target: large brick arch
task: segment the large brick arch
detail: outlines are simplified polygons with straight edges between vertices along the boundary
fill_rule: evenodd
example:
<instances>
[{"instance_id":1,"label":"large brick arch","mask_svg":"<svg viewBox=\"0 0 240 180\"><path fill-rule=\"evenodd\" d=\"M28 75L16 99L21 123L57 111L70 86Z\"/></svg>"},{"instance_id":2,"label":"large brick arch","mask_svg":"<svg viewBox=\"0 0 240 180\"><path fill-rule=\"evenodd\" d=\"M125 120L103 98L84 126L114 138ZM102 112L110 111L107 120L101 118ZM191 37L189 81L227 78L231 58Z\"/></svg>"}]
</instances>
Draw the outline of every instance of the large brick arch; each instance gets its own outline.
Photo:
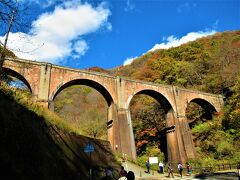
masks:
<instances>
[{"instance_id":1,"label":"large brick arch","mask_svg":"<svg viewBox=\"0 0 240 180\"><path fill-rule=\"evenodd\" d=\"M115 144L115 139L113 123L117 123L115 121L115 116L113 112L114 110L114 101L110 92L107 90L108 89L98 82L91 80L93 79L81 78L77 78L73 79L70 77L72 80L64 82L64 81L58 84L52 92L49 97L50 105L49 103L49 108L53 110L54 112L54 100L57 95L62 91L67 88L73 85L85 85L95 89L96 90L101 94L102 94L106 101L108 105L107 122L107 129L108 139L111 143L113 150L116 143Z\"/></svg>"},{"instance_id":2,"label":"large brick arch","mask_svg":"<svg viewBox=\"0 0 240 180\"><path fill-rule=\"evenodd\" d=\"M168 145L172 144L172 140L170 138L169 140L169 135L166 134L168 128L174 124L172 121L172 118L168 116L171 114L174 114L173 110L173 106L165 96L159 92L156 91L151 89L143 89L145 90L141 90L135 94L130 96L128 99L127 104L127 106L131 114L130 108L130 104L134 96L142 94L147 95L158 101L158 102L164 110L165 115L164 120L166 123L166 127L163 127L162 132L164 135L158 140L161 141L160 146L161 151L163 152L166 159L167 160L171 155L170 148L172 148Z\"/></svg>"},{"instance_id":3,"label":"large brick arch","mask_svg":"<svg viewBox=\"0 0 240 180\"><path fill-rule=\"evenodd\" d=\"M52 101L58 92L64 88L71 85L76 84L80 84L89 86L95 89L101 93L104 97L109 105L112 103L116 103L117 101L116 83L116 79L112 76L99 73L81 70L70 69L57 66L52 66L48 69L51 69L49 74L50 78L48 96L48 101Z\"/></svg>"},{"instance_id":4,"label":"large brick arch","mask_svg":"<svg viewBox=\"0 0 240 180\"><path fill-rule=\"evenodd\" d=\"M32 88L28 81L24 76L17 72L11 69L7 68L3 68L3 71L9 75L14 77L23 82L28 88L31 93L32 93Z\"/></svg>"},{"instance_id":5,"label":"large brick arch","mask_svg":"<svg viewBox=\"0 0 240 180\"><path fill-rule=\"evenodd\" d=\"M113 99L112 97L106 88L97 82L94 81L89 79L76 79L69 81L63 84L64 83L60 83L52 93L50 96L50 101L53 101L58 94L63 90L68 87L72 86L73 85L85 85L93 88L103 95L109 107L113 102L114 104Z\"/></svg>"},{"instance_id":6,"label":"large brick arch","mask_svg":"<svg viewBox=\"0 0 240 180\"><path fill-rule=\"evenodd\" d=\"M127 101L127 106L129 110L130 104L134 96L141 94L147 95L153 98L159 102L164 109L165 113L168 113L169 110L173 109L173 106L167 98L168 97L166 97L162 94L161 93L151 89L144 89L146 90L141 90L138 92L132 95L130 95Z\"/></svg>"},{"instance_id":7,"label":"large brick arch","mask_svg":"<svg viewBox=\"0 0 240 180\"><path fill-rule=\"evenodd\" d=\"M124 96L125 94L123 101L125 102L124 107L124 108L128 108L129 106L129 104L134 95L138 94L146 94L152 97L157 100L161 103L167 103L164 105L167 110L167 106L171 106L174 112L176 112L176 106L174 98L174 90L173 86L159 84L155 83L147 82L143 83L143 81L133 80L125 78L121 78L122 80L122 85L124 88Z\"/></svg>"}]
</instances>

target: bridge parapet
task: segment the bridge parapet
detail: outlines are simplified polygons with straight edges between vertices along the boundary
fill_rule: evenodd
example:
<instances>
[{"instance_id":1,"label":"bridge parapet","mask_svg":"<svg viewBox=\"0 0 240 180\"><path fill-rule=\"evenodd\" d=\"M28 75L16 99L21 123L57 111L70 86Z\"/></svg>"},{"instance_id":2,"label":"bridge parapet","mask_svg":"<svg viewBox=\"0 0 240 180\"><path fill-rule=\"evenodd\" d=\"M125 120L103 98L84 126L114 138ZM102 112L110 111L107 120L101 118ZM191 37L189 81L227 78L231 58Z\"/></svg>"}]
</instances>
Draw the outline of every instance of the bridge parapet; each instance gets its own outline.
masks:
<instances>
[{"instance_id":1,"label":"bridge parapet","mask_svg":"<svg viewBox=\"0 0 240 180\"><path fill-rule=\"evenodd\" d=\"M9 64L9 61L14 63L15 64L23 64L38 65L40 66L44 64L44 65L47 64L52 66L53 68L60 69L73 72L77 72L82 73L95 75L105 77L114 78L116 79L117 77L115 76L103 73L97 72L86 70L79 69L66 67L57 65L47 62L42 62L29 60L25 59L15 58L6 58L5 63L5 64Z\"/></svg>"}]
</instances>

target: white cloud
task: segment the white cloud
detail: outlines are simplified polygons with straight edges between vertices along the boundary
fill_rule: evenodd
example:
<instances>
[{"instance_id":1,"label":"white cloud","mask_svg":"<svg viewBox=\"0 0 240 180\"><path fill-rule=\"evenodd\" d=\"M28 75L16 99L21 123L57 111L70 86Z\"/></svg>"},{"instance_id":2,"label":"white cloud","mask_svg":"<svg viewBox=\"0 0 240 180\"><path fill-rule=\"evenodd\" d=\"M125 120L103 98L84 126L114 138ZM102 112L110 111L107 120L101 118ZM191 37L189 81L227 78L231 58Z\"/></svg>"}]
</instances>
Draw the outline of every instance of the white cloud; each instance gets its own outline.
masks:
<instances>
[{"instance_id":1,"label":"white cloud","mask_svg":"<svg viewBox=\"0 0 240 180\"><path fill-rule=\"evenodd\" d=\"M35 60L48 61L46 62L56 63L62 60L64 57L72 55L78 56L84 55L87 49L89 48L86 41L82 39L84 35L91 33L97 30L102 27L105 27L109 30L111 30L111 24L107 20L111 13L109 9L105 8L103 3L94 8L90 4L86 4L76 3L76 1L69 1L65 3L56 7L53 12L45 13L38 17L39 18L32 23L32 28L28 34L22 33L23 32L11 33L9 36L9 41L8 46L18 57L30 59ZM0 37L0 39L2 42L4 37Z\"/></svg>"},{"instance_id":2,"label":"white cloud","mask_svg":"<svg viewBox=\"0 0 240 180\"><path fill-rule=\"evenodd\" d=\"M86 42L87 41L82 40L78 40L78 41L74 43L73 48L79 55L84 55L85 53L88 49L89 48Z\"/></svg>"},{"instance_id":3,"label":"white cloud","mask_svg":"<svg viewBox=\"0 0 240 180\"><path fill-rule=\"evenodd\" d=\"M131 57L126 59L123 64L124 66L127 65L131 64L133 60L137 58L137 56L133 57Z\"/></svg>"},{"instance_id":4,"label":"white cloud","mask_svg":"<svg viewBox=\"0 0 240 180\"><path fill-rule=\"evenodd\" d=\"M159 44L155 44L153 48L148 51L153 51L157 49L167 49L172 47L176 47L188 42L193 41L199 38L214 34L217 31L213 30L210 30L212 31L208 31L202 32L204 31L195 32L191 32L184 36L179 39L176 37L172 35L166 38L164 36L163 40L166 40L166 42Z\"/></svg>"},{"instance_id":5,"label":"white cloud","mask_svg":"<svg viewBox=\"0 0 240 180\"><path fill-rule=\"evenodd\" d=\"M164 43L154 45L154 47L147 52L152 51L159 49L167 49L172 47L176 47L191 41L193 41L199 38L214 34L216 31L214 30L210 30L212 31L208 31L202 32L204 31L195 32L191 32L184 36L179 39L176 37L172 35L167 37L163 37L163 41L167 41ZM134 59L138 58L139 57L138 56L127 58L126 61L125 59L123 65L126 65L131 64ZM145 53L141 54L144 55Z\"/></svg>"}]
</instances>

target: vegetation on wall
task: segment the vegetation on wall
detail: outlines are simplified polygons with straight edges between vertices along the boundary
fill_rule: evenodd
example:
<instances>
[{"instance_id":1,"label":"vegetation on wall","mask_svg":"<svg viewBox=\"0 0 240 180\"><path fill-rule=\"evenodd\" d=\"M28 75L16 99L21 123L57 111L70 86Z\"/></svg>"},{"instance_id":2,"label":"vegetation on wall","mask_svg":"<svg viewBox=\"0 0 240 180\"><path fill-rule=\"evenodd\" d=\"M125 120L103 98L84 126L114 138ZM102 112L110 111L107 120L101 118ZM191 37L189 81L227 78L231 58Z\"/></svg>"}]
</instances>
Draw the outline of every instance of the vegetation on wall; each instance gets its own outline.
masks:
<instances>
[{"instance_id":1,"label":"vegetation on wall","mask_svg":"<svg viewBox=\"0 0 240 180\"><path fill-rule=\"evenodd\" d=\"M6 48L5 55L7 57L12 57L13 58L17 56L11 51L7 49ZM3 48L2 44L1 46L0 44L0 52L2 52Z\"/></svg>"}]
</instances>

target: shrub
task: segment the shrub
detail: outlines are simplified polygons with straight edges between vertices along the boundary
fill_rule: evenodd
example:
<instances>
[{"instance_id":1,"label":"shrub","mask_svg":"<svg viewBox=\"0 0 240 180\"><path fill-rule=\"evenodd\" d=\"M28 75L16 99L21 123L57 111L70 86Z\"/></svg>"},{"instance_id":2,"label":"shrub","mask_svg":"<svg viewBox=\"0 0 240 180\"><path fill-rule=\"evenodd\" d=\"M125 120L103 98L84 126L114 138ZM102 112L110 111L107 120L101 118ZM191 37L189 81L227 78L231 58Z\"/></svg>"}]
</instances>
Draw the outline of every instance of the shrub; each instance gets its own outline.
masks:
<instances>
[{"instance_id":1,"label":"shrub","mask_svg":"<svg viewBox=\"0 0 240 180\"><path fill-rule=\"evenodd\" d=\"M233 153L234 155L234 150L235 150L233 146L233 145L226 141L221 141L217 146L217 154L219 158L221 158L227 156L232 157Z\"/></svg>"}]
</instances>

